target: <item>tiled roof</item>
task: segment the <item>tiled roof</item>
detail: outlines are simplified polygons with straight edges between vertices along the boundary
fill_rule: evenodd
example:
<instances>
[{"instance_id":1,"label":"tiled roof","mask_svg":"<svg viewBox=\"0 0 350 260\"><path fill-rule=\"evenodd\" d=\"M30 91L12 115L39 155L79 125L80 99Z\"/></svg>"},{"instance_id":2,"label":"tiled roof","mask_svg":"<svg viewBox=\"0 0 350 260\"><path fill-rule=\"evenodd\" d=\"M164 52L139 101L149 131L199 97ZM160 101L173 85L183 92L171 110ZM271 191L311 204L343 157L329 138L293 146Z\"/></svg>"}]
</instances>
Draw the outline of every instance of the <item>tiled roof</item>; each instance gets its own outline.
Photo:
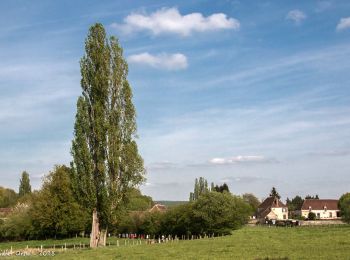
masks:
<instances>
[{"instance_id":1,"label":"tiled roof","mask_svg":"<svg viewBox=\"0 0 350 260\"><path fill-rule=\"evenodd\" d=\"M309 210L311 206L312 211L313 210L324 210L326 206L327 211L328 210L338 210L338 200L330 199L305 199L301 209L304 210Z\"/></svg>"},{"instance_id":2,"label":"tiled roof","mask_svg":"<svg viewBox=\"0 0 350 260\"><path fill-rule=\"evenodd\" d=\"M288 207L283 203L276 197L267 197L258 207L258 209L276 208Z\"/></svg>"}]
</instances>

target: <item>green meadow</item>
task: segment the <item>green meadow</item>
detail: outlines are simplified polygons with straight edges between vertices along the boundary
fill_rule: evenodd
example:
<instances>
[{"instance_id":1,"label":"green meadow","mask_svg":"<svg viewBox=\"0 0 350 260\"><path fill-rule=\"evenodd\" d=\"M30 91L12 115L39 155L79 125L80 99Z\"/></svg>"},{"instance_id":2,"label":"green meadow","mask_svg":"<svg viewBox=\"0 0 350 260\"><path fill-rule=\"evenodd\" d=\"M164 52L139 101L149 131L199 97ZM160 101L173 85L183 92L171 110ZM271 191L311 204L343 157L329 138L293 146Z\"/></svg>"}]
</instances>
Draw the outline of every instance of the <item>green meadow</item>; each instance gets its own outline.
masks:
<instances>
[{"instance_id":1,"label":"green meadow","mask_svg":"<svg viewBox=\"0 0 350 260\"><path fill-rule=\"evenodd\" d=\"M95 249L68 249L65 251L56 246L55 255L49 257L55 259L350 259L350 225L343 226L303 227L292 228L260 227L246 227L235 231L229 236L155 244L149 244L133 245L131 240L127 246L123 240L119 240L119 246L116 245L117 238L110 239L111 246ZM0 243L0 252L12 246L14 251L19 248L25 248L27 244L30 247L47 246L55 244L62 246L66 243L67 247L84 241L79 239L61 240L31 241L12 243ZM34 259L42 257L33 255L25 257L25 259ZM8 259L17 259L20 257L5 257ZM86 238L84 242L88 242Z\"/></svg>"}]
</instances>

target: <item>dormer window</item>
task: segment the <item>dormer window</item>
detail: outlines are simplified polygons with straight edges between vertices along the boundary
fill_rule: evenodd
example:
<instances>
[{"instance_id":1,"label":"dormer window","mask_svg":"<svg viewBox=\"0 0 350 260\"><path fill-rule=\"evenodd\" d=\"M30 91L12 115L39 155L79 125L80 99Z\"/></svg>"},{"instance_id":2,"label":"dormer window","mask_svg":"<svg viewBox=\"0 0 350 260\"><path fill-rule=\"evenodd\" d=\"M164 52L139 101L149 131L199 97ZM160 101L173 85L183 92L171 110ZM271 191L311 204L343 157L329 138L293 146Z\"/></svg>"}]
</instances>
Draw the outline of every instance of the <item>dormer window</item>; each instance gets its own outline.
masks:
<instances>
[{"instance_id":1,"label":"dormer window","mask_svg":"<svg viewBox=\"0 0 350 260\"><path fill-rule=\"evenodd\" d=\"M324 206L324 211L327 211L327 206Z\"/></svg>"},{"instance_id":2,"label":"dormer window","mask_svg":"<svg viewBox=\"0 0 350 260\"><path fill-rule=\"evenodd\" d=\"M309 206L309 210L311 213L312 208L313 207Z\"/></svg>"}]
</instances>

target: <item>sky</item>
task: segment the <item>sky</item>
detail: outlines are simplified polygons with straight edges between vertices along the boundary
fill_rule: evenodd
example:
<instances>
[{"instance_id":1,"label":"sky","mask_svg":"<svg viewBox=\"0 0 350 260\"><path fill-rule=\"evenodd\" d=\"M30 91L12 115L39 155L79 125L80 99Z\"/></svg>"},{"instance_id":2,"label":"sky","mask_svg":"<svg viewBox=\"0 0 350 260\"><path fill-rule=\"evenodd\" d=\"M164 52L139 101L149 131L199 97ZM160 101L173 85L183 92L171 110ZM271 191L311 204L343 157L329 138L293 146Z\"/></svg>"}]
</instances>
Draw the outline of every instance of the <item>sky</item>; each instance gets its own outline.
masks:
<instances>
[{"instance_id":1,"label":"sky","mask_svg":"<svg viewBox=\"0 0 350 260\"><path fill-rule=\"evenodd\" d=\"M273 185L283 198L318 194L322 198L338 198L350 188L350 2L333 0L295 1L228 1L47 1L1 0L0 8L0 185L18 190L20 175L25 170L29 173L33 188L40 188L42 177L50 172L56 164L68 164L72 160L70 152L77 98L81 94L79 61L84 54L84 43L89 27L97 22L102 23L108 34L117 36L124 50L124 55L129 65L129 81L133 89L135 106L137 110L138 138L137 142L147 170L147 179L141 187L142 192L158 200L187 200L196 178L201 176L216 184L227 183L233 194L253 193L259 198L267 197Z\"/></svg>"}]
</instances>

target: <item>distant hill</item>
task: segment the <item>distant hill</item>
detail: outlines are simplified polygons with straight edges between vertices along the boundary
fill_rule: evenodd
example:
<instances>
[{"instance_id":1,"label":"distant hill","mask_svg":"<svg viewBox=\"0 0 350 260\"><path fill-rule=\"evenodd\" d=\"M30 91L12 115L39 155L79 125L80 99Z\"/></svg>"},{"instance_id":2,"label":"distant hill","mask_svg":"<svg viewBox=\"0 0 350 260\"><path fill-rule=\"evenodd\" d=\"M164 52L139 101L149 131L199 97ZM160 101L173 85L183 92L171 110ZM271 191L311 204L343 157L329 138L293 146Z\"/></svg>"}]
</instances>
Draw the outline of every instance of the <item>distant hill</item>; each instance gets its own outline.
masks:
<instances>
[{"instance_id":1,"label":"distant hill","mask_svg":"<svg viewBox=\"0 0 350 260\"><path fill-rule=\"evenodd\" d=\"M166 206L167 207L173 207L179 205L185 204L189 202L187 201L173 201L162 200L158 201L155 201L153 202L158 203Z\"/></svg>"}]
</instances>

